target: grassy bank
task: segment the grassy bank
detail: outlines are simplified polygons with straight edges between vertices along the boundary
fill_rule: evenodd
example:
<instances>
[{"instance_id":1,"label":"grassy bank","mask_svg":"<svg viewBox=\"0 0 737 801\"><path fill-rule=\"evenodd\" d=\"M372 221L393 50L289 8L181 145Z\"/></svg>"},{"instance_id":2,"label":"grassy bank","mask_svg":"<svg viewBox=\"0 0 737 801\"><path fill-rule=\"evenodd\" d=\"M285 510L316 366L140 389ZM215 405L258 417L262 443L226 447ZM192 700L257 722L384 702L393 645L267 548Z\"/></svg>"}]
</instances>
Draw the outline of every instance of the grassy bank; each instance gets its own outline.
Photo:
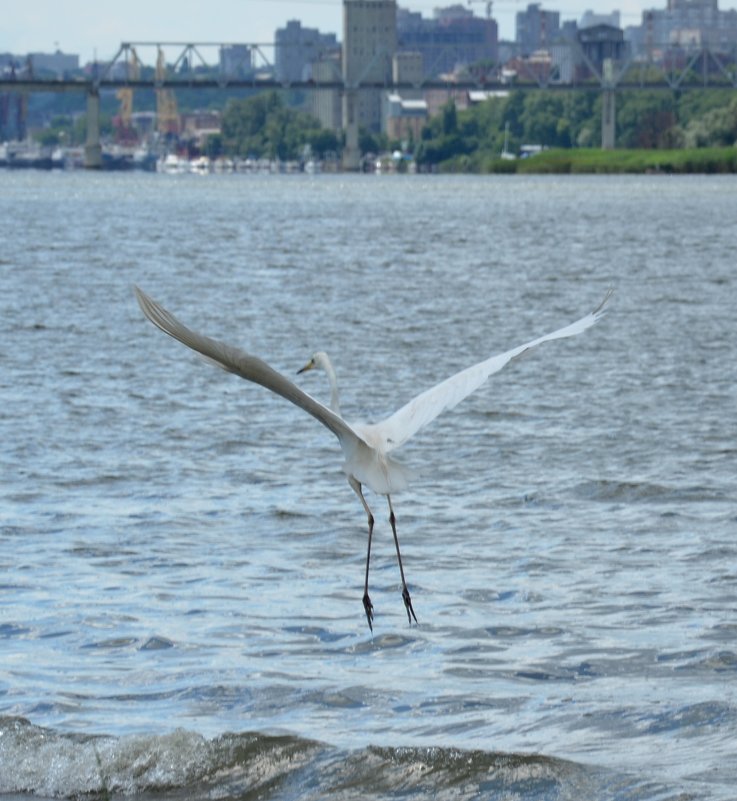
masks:
<instances>
[{"instance_id":1,"label":"grassy bank","mask_svg":"<svg viewBox=\"0 0 737 801\"><path fill-rule=\"evenodd\" d=\"M737 147L668 150L618 150L606 151L590 149L557 149L545 151L530 158L513 160L490 159L483 164L482 171L494 173L541 174L572 174L593 173L610 174L658 172L679 174L698 173L737 173Z\"/></svg>"}]
</instances>

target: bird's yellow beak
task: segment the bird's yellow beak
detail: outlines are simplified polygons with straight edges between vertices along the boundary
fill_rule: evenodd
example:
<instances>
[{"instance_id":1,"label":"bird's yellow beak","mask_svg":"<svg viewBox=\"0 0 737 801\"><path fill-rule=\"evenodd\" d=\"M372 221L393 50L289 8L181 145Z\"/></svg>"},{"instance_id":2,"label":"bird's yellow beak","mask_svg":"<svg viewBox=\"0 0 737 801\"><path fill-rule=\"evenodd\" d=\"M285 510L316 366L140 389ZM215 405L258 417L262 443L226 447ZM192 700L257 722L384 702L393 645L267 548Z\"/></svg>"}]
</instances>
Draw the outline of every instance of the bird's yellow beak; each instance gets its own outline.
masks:
<instances>
[{"instance_id":1,"label":"bird's yellow beak","mask_svg":"<svg viewBox=\"0 0 737 801\"><path fill-rule=\"evenodd\" d=\"M300 374L315 368L315 362L314 358L311 358L306 365L297 371L297 374Z\"/></svg>"}]
</instances>

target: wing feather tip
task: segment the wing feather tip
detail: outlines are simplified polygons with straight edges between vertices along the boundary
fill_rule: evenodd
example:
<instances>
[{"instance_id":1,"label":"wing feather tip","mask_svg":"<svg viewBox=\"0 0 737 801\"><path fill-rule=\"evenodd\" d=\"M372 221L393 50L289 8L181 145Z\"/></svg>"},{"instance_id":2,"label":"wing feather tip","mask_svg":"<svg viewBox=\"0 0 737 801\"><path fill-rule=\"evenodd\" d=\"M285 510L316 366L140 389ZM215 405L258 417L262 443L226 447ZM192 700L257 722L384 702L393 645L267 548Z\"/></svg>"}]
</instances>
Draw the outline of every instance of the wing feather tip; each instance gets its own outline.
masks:
<instances>
[{"instance_id":1,"label":"wing feather tip","mask_svg":"<svg viewBox=\"0 0 737 801\"><path fill-rule=\"evenodd\" d=\"M597 322L601 317L605 315L608 310L605 307L610 299L614 293L614 287L609 287L602 301L601 302L592 313L592 314Z\"/></svg>"}]
</instances>

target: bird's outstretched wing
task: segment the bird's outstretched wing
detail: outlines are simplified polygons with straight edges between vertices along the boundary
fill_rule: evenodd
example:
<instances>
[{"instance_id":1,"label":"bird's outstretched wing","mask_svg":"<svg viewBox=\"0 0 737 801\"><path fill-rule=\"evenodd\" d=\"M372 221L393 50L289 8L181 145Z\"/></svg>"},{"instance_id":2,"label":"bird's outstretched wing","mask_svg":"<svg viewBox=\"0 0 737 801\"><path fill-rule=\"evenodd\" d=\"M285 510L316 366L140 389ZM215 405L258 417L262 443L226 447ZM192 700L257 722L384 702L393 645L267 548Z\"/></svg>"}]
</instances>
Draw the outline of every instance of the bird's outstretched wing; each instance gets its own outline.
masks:
<instances>
[{"instance_id":1,"label":"bird's outstretched wing","mask_svg":"<svg viewBox=\"0 0 737 801\"><path fill-rule=\"evenodd\" d=\"M611 294L611 289L597 309L572 324L469 367L459 372L417 396L385 420L371 427L378 438L383 439L385 452L398 448L419 430L428 424L443 412L454 407L483 384L493 374L499 371L514 358L547 341L576 336L595 324L604 313L604 307Z\"/></svg>"},{"instance_id":2,"label":"bird's outstretched wing","mask_svg":"<svg viewBox=\"0 0 737 801\"><path fill-rule=\"evenodd\" d=\"M242 350L197 333L186 327L172 314L138 288L134 287L137 299L143 313L155 326L200 354L220 368L260 385L283 397L310 414L335 434L343 445L363 444L363 439L340 417L260 359Z\"/></svg>"}]
</instances>

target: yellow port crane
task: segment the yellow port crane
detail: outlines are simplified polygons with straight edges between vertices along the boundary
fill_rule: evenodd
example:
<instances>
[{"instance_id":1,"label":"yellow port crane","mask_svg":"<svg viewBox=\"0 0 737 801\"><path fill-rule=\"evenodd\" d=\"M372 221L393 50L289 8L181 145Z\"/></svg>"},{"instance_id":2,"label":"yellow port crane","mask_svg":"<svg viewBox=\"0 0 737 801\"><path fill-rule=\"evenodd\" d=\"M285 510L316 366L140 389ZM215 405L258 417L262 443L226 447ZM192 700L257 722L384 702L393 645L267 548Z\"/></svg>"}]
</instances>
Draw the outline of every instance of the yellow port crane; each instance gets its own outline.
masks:
<instances>
[{"instance_id":1,"label":"yellow port crane","mask_svg":"<svg viewBox=\"0 0 737 801\"><path fill-rule=\"evenodd\" d=\"M120 103L117 125L120 139L135 139L135 133L132 126L133 100L134 90L130 87L123 87L118 90L116 96ZM128 80L137 81L140 77L140 61L134 48L130 47L126 55L126 72Z\"/></svg>"},{"instance_id":2,"label":"yellow port crane","mask_svg":"<svg viewBox=\"0 0 737 801\"><path fill-rule=\"evenodd\" d=\"M159 46L156 67L156 73L157 125L158 131L165 135L170 134L177 135L179 131L179 118L176 99L172 91L164 88L162 84L166 76L166 64L163 50Z\"/></svg>"}]
</instances>

